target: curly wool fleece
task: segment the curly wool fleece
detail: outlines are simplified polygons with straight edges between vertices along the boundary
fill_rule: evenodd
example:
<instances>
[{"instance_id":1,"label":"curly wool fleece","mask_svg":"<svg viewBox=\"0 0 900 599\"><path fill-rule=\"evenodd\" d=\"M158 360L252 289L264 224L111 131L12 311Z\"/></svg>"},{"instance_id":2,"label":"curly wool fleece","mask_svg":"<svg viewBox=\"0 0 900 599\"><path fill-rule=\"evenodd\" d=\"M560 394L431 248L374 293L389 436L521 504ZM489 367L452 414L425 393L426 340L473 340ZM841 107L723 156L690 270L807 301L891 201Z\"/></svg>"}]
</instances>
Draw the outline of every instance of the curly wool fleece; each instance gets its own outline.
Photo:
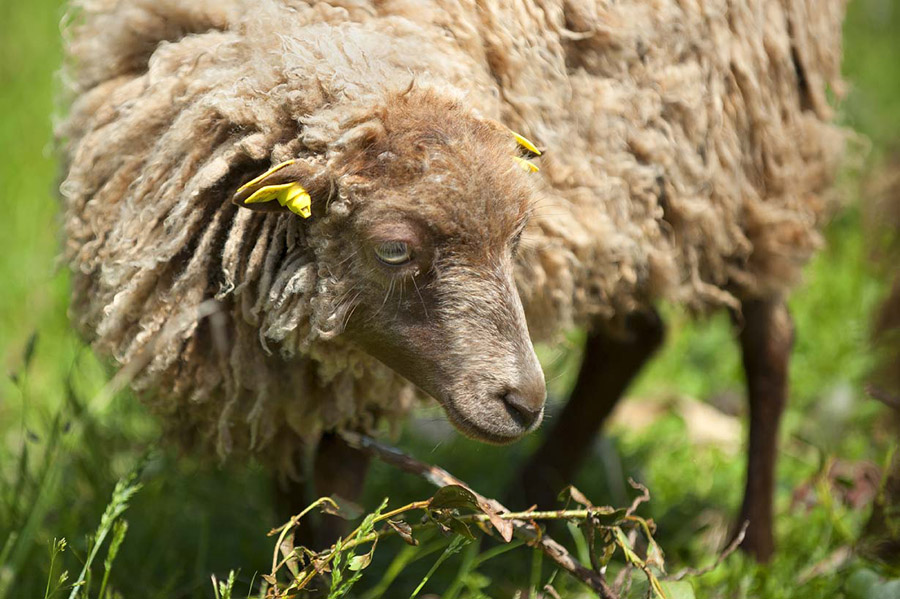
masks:
<instances>
[{"instance_id":1,"label":"curly wool fleece","mask_svg":"<svg viewBox=\"0 0 900 599\"><path fill-rule=\"evenodd\" d=\"M535 140L548 149L536 179L542 197L523 240L516 277L533 337L547 340L569 326L601 326L659 299L679 302L699 311L784 292L819 243L824 197L841 154L843 134L830 124L826 89L838 90L844 0L529 0L351 0L310 3L294 0L84 0L67 45L71 111L59 131L65 156L65 257L73 273L73 317L99 352L142 367L132 385L183 439L213 446L221 453L256 451L288 472L299 444L328 429L371 428L383 419L394 423L411 407L415 392L399 376L341 339L347 283L332 276L337 242L354 201L339 176L326 215L309 223L291 215L239 210L228 201L241 182L279 162L300 155L316 157L325 174L351 150L353 127L377 115L387 95L412 86L444 95ZM219 303L213 317L197 319L197 307L212 299Z\"/></svg>"}]
</instances>

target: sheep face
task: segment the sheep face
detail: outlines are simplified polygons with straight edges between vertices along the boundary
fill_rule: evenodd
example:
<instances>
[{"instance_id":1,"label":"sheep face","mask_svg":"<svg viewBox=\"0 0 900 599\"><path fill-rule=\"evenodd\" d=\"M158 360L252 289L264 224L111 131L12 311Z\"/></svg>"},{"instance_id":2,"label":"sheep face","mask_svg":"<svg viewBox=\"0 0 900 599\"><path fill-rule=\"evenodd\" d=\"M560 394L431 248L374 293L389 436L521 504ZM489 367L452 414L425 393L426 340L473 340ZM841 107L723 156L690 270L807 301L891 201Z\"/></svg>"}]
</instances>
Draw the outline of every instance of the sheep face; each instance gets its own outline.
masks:
<instances>
[{"instance_id":1,"label":"sheep face","mask_svg":"<svg viewBox=\"0 0 900 599\"><path fill-rule=\"evenodd\" d=\"M463 107L423 94L402 94L378 114L345 133L328 163L331 170L323 199L317 188L291 188L291 180L314 181L302 172L302 161L272 172L271 180L258 179L243 187L236 200L239 204L256 194L261 185L271 184L279 203L301 216L320 217L323 222L310 228L311 237L328 237L327 251L318 251L320 261L342 290L333 310L343 324L343 335L439 401L453 424L464 434L486 442L507 444L540 425L546 392L543 374L530 340L522 304L513 277L515 254L527 222L535 193L534 181L514 158L520 147L506 127L468 113ZM333 205L342 202L350 207L338 221Z\"/></svg>"},{"instance_id":2,"label":"sheep face","mask_svg":"<svg viewBox=\"0 0 900 599\"><path fill-rule=\"evenodd\" d=\"M493 122L468 114L462 106L414 93L396 98L380 116L375 133L364 143L364 165L353 173L370 181L354 200L351 222L343 236L349 276L359 294L344 333L364 349L437 399L458 429L476 439L496 443L512 442L540 425L546 392L543 375L530 340L522 306L513 278L514 256L528 220L534 194L533 181L512 158L518 147L509 131Z\"/></svg>"}]
</instances>

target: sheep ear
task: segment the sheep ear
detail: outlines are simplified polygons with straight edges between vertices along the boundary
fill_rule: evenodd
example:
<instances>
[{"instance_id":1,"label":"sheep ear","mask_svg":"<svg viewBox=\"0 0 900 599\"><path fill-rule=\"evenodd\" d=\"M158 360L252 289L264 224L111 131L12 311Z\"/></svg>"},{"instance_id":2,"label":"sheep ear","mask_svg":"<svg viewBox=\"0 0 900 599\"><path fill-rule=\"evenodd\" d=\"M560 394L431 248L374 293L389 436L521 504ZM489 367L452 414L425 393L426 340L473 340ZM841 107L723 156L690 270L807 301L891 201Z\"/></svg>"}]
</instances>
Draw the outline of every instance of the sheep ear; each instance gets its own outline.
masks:
<instances>
[{"instance_id":1,"label":"sheep ear","mask_svg":"<svg viewBox=\"0 0 900 599\"><path fill-rule=\"evenodd\" d=\"M232 199L233 203L241 207L254 210L269 211L289 211L300 216L305 219L311 217L311 197L306 188L299 181L307 174L307 165L297 160L289 160L276 166L241 186L235 193Z\"/></svg>"}]
</instances>

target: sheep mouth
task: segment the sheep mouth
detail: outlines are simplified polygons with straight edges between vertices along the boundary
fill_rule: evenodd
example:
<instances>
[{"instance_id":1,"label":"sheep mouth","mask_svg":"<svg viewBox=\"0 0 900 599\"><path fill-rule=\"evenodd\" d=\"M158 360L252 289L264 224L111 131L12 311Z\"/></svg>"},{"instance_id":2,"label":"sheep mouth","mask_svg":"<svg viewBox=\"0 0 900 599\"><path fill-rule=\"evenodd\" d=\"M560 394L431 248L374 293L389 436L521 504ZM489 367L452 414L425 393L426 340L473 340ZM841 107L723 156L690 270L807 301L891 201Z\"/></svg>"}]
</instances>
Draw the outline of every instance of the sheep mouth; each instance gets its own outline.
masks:
<instances>
[{"instance_id":1,"label":"sheep mouth","mask_svg":"<svg viewBox=\"0 0 900 599\"><path fill-rule=\"evenodd\" d=\"M520 440L537 428L540 424L541 418L531 426L526 426L515 418L508 415L503 411L505 417L498 416L498 419L508 420L505 422L492 422L492 426L488 426L469 416L454 407L448 402L441 402L448 419L453 426L466 437L476 441L499 446L508 445ZM497 424L509 429L508 432L499 430Z\"/></svg>"}]
</instances>

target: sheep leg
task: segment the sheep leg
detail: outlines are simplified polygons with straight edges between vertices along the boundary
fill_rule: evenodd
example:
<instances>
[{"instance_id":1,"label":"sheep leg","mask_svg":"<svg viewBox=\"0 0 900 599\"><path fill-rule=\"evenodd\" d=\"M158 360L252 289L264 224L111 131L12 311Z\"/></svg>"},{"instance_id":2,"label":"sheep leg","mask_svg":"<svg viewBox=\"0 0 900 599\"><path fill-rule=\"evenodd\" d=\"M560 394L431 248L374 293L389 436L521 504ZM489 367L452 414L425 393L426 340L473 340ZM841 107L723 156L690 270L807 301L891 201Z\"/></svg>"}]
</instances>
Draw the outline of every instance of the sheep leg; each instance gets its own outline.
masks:
<instances>
[{"instance_id":1,"label":"sheep leg","mask_svg":"<svg viewBox=\"0 0 900 599\"><path fill-rule=\"evenodd\" d=\"M780 299L744 301L742 305L743 327L739 333L748 394L750 417L747 477L744 498L737 524L738 530L746 520L750 523L741 547L761 562L769 561L774 550L773 529L773 510L774 476L777 448L778 425L786 402L788 383L788 365L793 342L793 324L785 302Z\"/></svg>"},{"instance_id":2,"label":"sheep leg","mask_svg":"<svg viewBox=\"0 0 900 599\"><path fill-rule=\"evenodd\" d=\"M276 480L274 494L276 514L280 524L288 521L292 516L301 512L318 497L336 495L343 499L356 502L361 494L366 473L370 459L366 454L350 447L336 434L325 433L315 448L311 476L306 476L304 481ZM345 520L335 516L313 513L303 518L295 533L296 544L316 549L328 547L340 536L349 531ZM297 455L298 464L303 460Z\"/></svg>"},{"instance_id":3,"label":"sheep leg","mask_svg":"<svg viewBox=\"0 0 900 599\"><path fill-rule=\"evenodd\" d=\"M627 317L625 338L616 338L597 333L589 334L584 350L583 360L577 380L568 402L560 414L554 418L555 424L539 449L520 472L515 492L524 492L526 501L546 508L554 504L557 493L566 485L571 483L574 475L584 460L595 435L631 381L662 343L665 331L664 324L656 311L633 313Z\"/></svg>"},{"instance_id":4,"label":"sheep leg","mask_svg":"<svg viewBox=\"0 0 900 599\"><path fill-rule=\"evenodd\" d=\"M370 460L368 455L351 447L336 433L326 433L322 437L316 449L313 468L313 484L317 497L336 496L355 503L361 496ZM319 524L314 532L317 547L327 547L349 531L347 521L337 516L322 514Z\"/></svg>"}]
</instances>

